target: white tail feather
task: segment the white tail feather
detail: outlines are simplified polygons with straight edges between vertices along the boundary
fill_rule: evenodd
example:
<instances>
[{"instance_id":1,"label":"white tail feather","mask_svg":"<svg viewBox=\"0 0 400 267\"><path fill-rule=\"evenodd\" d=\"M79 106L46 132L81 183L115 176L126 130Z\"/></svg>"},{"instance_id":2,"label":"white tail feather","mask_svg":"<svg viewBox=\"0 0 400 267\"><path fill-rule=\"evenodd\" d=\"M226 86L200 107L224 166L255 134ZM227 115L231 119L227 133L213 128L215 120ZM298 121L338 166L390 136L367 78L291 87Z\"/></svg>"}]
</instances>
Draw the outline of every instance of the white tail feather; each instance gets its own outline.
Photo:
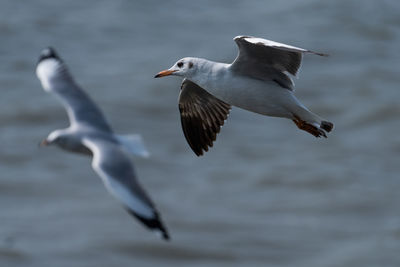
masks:
<instances>
[{"instance_id":1,"label":"white tail feather","mask_svg":"<svg viewBox=\"0 0 400 267\"><path fill-rule=\"evenodd\" d=\"M138 134L133 134L129 135L116 135L116 137L121 144L127 152L131 154L136 156L140 156L146 158L148 158L150 155L144 144L142 137Z\"/></svg>"}]
</instances>

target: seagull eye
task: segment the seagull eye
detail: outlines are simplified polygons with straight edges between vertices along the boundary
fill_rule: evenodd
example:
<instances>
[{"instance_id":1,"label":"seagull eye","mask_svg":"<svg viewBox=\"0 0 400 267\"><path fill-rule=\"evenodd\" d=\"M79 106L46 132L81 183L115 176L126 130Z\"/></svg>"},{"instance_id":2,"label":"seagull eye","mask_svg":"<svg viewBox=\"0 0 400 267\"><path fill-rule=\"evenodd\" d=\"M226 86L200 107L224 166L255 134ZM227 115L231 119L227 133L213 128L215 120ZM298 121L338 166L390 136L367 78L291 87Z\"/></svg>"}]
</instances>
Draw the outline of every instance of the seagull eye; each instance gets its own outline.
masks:
<instances>
[{"instance_id":1,"label":"seagull eye","mask_svg":"<svg viewBox=\"0 0 400 267\"><path fill-rule=\"evenodd\" d=\"M180 68L184 65L182 64L184 63L180 62L176 65Z\"/></svg>"}]
</instances>

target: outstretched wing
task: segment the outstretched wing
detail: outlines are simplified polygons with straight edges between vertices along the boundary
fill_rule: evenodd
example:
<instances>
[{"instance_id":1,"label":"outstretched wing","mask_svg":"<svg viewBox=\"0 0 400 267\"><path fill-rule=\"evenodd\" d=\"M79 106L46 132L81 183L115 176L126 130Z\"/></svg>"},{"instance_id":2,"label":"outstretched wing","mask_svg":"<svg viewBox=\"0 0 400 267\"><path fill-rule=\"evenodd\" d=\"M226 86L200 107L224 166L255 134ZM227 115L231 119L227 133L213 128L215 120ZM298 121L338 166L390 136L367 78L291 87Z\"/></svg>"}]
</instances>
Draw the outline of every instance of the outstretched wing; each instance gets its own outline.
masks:
<instances>
[{"instance_id":1,"label":"outstretched wing","mask_svg":"<svg viewBox=\"0 0 400 267\"><path fill-rule=\"evenodd\" d=\"M293 81L284 73L287 72L296 76L301 65L302 57L302 53L312 53L321 56L328 56L325 54L319 53L301 48L280 43L264 39L247 36L238 36L233 39L239 47L239 52L237 57L231 65L232 70L243 75L251 76L251 77L264 80L273 80L283 87L289 89L293 89Z\"/></svg>"},{"instance_id":2,"label":"outstretched wing","mask_svg":"<svg viewBox=\"0 0 400 267\"><path fill-rule=\"evenodd\" d=\"M102 179L105 186L110 193L123 204L124 207L134 216L149 228L153 230L157 230L161 232L164 239L169 239L169 235L165 227L162 222L158 212L147 194L137 181L133 166L129 158L119 145L102 139L87 138L83 140L83 144L91 150L93 155L92 167Z\"/></svg>"},{"instance_id":3,"label":"outstretched wing","mask_svg":"<svg viewBox=\"0 0 400 267\"><path fill-rule=\"evenodd\" d=\"M203 155L203 151L208 151L208 147L212 147L217 135L220 131L221 126L223 125L229 114L231 106L215 97L196 84L186 79L184 79L181 86L181 91L179 97L179 107L183 132L188 143L197 156Z\"/></svg>"},{"instance_id":4,"label":"outstretched wing","mask_svg":"<svg viewBox=\"0 0 400 267\"><path fill-rule=\"evenodd\" d=\"M47 48L41 52L41 59L37 67L37 74L42 83L44 90L57 96L64 106L66 108L71 125L78 124L86 125L103 131L112 132L111 128L105 119L101 111L89 97L75 82L65 65L52 48Z\"/></svg>"}]
</instances>

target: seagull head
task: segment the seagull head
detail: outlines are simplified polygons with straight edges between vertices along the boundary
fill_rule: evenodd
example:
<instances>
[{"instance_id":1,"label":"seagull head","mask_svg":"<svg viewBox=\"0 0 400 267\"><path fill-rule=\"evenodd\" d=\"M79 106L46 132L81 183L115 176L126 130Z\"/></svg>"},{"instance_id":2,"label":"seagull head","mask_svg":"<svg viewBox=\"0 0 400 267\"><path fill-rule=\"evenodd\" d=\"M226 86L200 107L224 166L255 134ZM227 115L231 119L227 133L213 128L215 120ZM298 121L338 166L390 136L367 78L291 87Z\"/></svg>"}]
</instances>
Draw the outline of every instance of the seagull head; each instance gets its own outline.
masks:
<instances>
[{"instance_id":1,"label":"seagull head","mask_svg":"<svg viewBox=\"0 0 400 267\"><path fill-rule=\"evenodd\" d=\"M179 60L170 68L166 70L162 71L155 75L155 78L158 78L171 75L181 76L189 78L190 77L196 72L197 68L197 59L195 58L186 57Z\"/></svg>"},{"instance_id":2,"label":"seagull head","mask_svg":"<svg viewBox=\"0 0 400 267\"><path fill-rule=\"evenodd\" d=\"M42 50L39 57L36 69L36 74L46 91L49 87L49 81L64 72L60 70L65 69L64 65L61 59L53 48L49 47Z\"/></svg>"},{"instance_id":3,"label":"seagull head","mask_svg":"<svg viewBox=\"0 0 400 267\"><path fill-rule=\"evenodd\" d=\"M67 142L67 134L65 133L65 129L63 130L56 130L50 133L39 145L40 147L45 146L53 145L54 144L62 146L66 144Z\"/></svg>"},{"instance_id":4,"label":"seagull head","mask_svg":"<svg viewBox=\"0 0 400 267\"><path fill-rule=\"evenodd\" d=\"M50 47L47 47L41 51L40 56L39 54L38 64L44 60L49 59L55 59L59 61L61 61L60 57L59 57L54 48Z\"/></svg>"}]
</instances>

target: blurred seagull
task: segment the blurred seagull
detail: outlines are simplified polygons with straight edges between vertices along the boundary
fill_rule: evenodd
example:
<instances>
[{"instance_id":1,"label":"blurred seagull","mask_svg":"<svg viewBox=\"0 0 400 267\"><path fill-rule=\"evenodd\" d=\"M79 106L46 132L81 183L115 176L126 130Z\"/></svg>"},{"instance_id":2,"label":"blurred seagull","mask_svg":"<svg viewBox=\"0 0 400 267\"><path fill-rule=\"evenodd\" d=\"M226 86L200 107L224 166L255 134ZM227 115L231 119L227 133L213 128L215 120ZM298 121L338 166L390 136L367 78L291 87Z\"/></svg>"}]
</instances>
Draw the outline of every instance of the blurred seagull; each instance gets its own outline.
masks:
<instances>
[{"instance_id":1,"label":"blurred seagull","mask_svg":"<svg viewBox=\"0 0 400 267\"><path fill-rule=\"evenodd\" d=\"M257 113L269 116L292 119L299 129L306 131L317 137L327 137L325 132L330 132L333 128L333 124L322 119L307 109L294 95L294 83L288 74L296 75L300 67L303 53L310 53L322 56L328 55L264 39L247 36L238 36L233 39L239 47L239 53L233 63L229 64L215 62L199 58L188 57L178 60L172 67L157 74L155 78L171 75L181 76L185 78L182 83L179 99L179 108L181 115L181 122L185 138L194 152L198 156L203 155L203 151L208 151L228 116L232 105Z\"/></svg>"},{"instance_id":2,"label":"blurred seagull","mask_svg":"<svg viewBox=\"0 0 400 267\"><path fill-rule=\"evenodd\" d=\"M164 239L169 239L169 235L154 205L144 190L137 181L133 166L127 153L147 157L148 153L139 135L131 135L123 136L114 134L99 108L94 103L88 96L75 82L64 63L52 48L46 48L41 53L36 69L36 73L45 91L54 94L62 103L67 111L70 123L69 128L56 130L50 133L48 137L42 141L41 145L50 145L54 144L66 150L89 155L93 155L92 166L95 171L101 178L108 191L123 204L127 211L152 230L160 231Z\"/></svg>"}]
</instances>

